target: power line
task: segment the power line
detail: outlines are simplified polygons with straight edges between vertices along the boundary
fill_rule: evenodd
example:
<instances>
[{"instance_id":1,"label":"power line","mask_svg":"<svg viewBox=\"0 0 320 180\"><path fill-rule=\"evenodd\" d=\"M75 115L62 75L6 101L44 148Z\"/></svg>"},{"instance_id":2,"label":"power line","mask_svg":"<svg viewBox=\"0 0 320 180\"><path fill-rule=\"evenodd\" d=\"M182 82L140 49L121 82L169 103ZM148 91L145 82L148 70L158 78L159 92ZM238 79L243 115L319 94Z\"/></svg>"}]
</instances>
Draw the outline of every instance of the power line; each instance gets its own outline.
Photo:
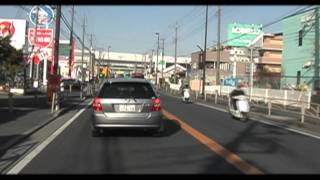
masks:
<instances>
[{"instance_id":1,"label":"power line","mask_svg":"<svg viewBox=\"0 0 320 180\"><path fill-rule=\"evenodd\" d=\"M61 17L64 23L67 27L69 30L70 31L71 31L71 27L68 21L65 17L63 13L62 12ZM84 43L82 39L81 41L81 39L76 32L73 31L73 35L82 45L82 43L85 44L85 42ZM89 49L86 45L84 46L86 47L84 48Z\"/></svg>"},{"instance_id":2,"label":"power line","mask_svg":"<svg viewBox=\"0 0 320 180\"><path fill-rule=\"evenodd\" d=\"M183 22L182 20L191 15L194 15L190 17L192 18L191 19L193 19L199 17L201 15L202 9L203 7L200 7L201 9L199 9L197 13L191 13L194 12L196 8L199 8L197 7L196 7L193 9L184 16L174 21L175 22L168 25L169 29L173 29L176 23L180 24L178 25L180 26L184 26L190 22L193 22L190 20L186 22L188 23L181 23ZM165 34L164 37L166 39L171 39L167 37L170 36L171 36L172 39L174 36L174 32L171 32L170 35L166 35L166 34L167 33L163 33L161 34Z\"/></svg>"},{"instance_id":3,"label":"power line","mask_svg":"<svg viewBox=\"0 0 320 180\"><path fill-rule=\"evenodd\" d=\"M310 6L308 6L296 12L286 16L278 18L277 19L270 22L264 25L262 25L262 28L265 28L277 23L287 18L291 17L295 15L300 14L304 12L310 11L313 9L309 9L307 8L310 8ZM222 44L238 39L250 33L245 33L243 34L242 34L231 39L226 40L221 43ZM211 47L217 46L217 44L212 46ZM306 9L307 9L308 9L307 11Z\"/></svg>"},{"instance_id":4,"label":"power line","mask_svg":"<svg viewBox=\"0 0 320 180\"><path fill-rule=\"evenodd\" d=\"M180 42L185 40L195 35L199 32L201 32L202 28L204 27L206 23L205 22L203 23L199 26L191 31L187 34L184 35L185 38L181 38L180 41ZM212 14L208 19L208 21L212 20L214 18L215 14Z\"/></svg>"},{"instance_id":5,"label":"power line","mask_svg":"<svg viewBox=\"0 0 320 180\"><path fill-rule=\"evenodd\" d=\"M301 7L294 9L295 13L291 14L286 13L284 17L282 15L281 17L262 26L262 28L265 28L279 22L284 19L291 16L301 13L305 10L308 9L308 11L312 10L307 8L312 7L310 6L306 6L301 8ZM197 34L197 33L201 31L201 30L205 24L205 22L198 27L194 29L188 33L182 36L186 38L183 38L179 39L180 42L185 40ZM241 35L236 37L232 39L229 39L223 42L222 43L222 44L239 38L247 34L243 34ZM211 15L209 19L214 18ZM215 46L217 45L212 45Z\"/></svg>"}]
</instances>

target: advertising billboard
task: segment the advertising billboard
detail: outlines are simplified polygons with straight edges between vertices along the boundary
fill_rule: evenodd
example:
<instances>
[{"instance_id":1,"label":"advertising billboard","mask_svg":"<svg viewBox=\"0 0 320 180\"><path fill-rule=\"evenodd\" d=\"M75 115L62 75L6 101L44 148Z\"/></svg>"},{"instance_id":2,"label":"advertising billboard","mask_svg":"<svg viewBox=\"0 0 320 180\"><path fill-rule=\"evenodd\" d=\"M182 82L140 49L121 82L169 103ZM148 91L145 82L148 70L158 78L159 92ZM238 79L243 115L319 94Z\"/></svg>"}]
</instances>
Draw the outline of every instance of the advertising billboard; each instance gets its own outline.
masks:
<instances>
[{"instance_id":1,"label":"advertising billboard","mask_svg":"<svg viewBox=\"0 0 320 180\"><path fill-rule=\"evenodd\" d=\"M240 47L246 47L255 39L261 34L263 33L262 29L262 25L248 24L244 24L234 23L232 24L228 24L227 34L228 33L227 38L228 36L227 46Z\"/></svg>"},{"instance_id":2,"label":"advertising billboard","mask_svg":"<svg viewBox=\"0 0 320 180\"><path fill-rule=\"evenodd\" d=\"M29 44L32 45L33 45L38 48L45 48L50 46L53 40L53 29L51 28L48 29L44 28L37 28L37 30L34 29L36 28L29 28L28 31L28 36ZM35 38L35 33L37 33L36 37Z\"/></svg>"},{"instance_id":3,"label":"advertising billboard","mask_svg":"<svg viewBox=\"0 0 320 180\"><path fill-rule=\"evenodd\" d=\"M26 30L27 23L26 20L14 19L0 19L0 37L6 37L10 36L11 44L14 48L18 49L22 49L25 44L25 40Z\"/></svg>"}]
</instances>

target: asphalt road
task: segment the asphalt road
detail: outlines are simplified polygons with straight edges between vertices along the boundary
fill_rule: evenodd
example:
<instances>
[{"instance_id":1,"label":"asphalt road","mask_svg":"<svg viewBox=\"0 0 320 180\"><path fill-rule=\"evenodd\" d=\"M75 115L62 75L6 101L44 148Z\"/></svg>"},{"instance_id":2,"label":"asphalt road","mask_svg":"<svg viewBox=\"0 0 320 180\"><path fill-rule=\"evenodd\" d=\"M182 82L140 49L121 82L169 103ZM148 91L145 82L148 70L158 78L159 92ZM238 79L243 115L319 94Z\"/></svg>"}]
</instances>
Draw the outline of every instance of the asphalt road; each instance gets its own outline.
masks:
<instances>
[{"instance_id":1,"label":"asphalt road","mask_svg":"<svg viewBox=\"0 0 320 180\"><path fill-rule=\"evenodd\" d=\"M232 119L227 113L193 104L184 104L178 99L164 95L161 95L163 109L177 117L165 120L165 132L154 136L142 131L129 130L111 131L100 137L92 137L90 130L90 109L86 110L39 154L28 164L24 167L20 173L25 174L96 174L108 174L112 173L121 174L197 174L239 174L246 173L244 164L248 164L266 174L289 173L320 173L320 157L318 153L320 149L320 140L302 135L279 128L252 121L243 122Z\"/></svg>"}]
</instances>

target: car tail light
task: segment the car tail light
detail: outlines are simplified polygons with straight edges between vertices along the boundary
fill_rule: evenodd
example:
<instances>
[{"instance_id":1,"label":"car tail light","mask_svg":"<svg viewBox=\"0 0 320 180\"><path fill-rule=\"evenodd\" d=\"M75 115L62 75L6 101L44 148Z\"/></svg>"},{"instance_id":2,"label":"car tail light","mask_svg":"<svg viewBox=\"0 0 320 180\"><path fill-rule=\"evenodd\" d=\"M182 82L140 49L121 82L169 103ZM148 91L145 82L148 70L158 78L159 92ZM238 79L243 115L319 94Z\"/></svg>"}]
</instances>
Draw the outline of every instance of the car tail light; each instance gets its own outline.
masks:
<instances>
[{"instance_id":1,"label":"car tail light","mask_svg":"<svg viewBox=\"0 0 320 180\"><path fill-rule=\"evenodd\" d=\"M160 111L161 110L160 101L161 103L160 98L156 98L152 100L154 101L153 102L152 111Z\"/></svg>"},{"instance_id":2,"label":"car tail light","mask_svg":"<svg viewBox=\"0 0 320 180\"><path fill-rule=\"evenodd\" d=\"M92 106L94 111L102 111L103 110L102 106L100 102L100 98L96 97L93 102Z\"/></svg>"}]
</instances>

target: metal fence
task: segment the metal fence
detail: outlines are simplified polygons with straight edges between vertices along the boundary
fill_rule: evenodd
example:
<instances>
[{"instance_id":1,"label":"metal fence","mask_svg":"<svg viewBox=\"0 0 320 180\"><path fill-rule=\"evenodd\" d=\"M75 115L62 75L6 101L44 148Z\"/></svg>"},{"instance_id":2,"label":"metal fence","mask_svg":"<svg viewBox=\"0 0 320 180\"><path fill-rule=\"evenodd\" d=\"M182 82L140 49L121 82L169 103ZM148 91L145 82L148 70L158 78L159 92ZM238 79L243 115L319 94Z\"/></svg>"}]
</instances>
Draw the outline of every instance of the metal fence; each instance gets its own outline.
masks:
<instances>
[{"instance_id":1,"label":"metal fence","mask_svg":"<svg viewBox=\"0 0 320 180\"><path fill-rule=\"evenodd\" d=\"M300 107L302 102L303 103L305 104L307 108L310 108L311 100L311 91L307 91L287 90L276 89L256 88L251 88L251 89L248 87L244 88L245 93L250 96L250 101L257 101L267 103L269 98L273 98L273 102L272 103L288 106ZM229 86L218 86L213 85L209 86L205 86L205 95L210 95L217 94L220 96L228 96L233 89L235 89L235 87ZM182 85L178 84L170 84L170 89L177 91L179 91ZM200 94L202 89L203 88L199 88L199 90L194 90L199 94Z\"/></svg>"}]
</instances>

